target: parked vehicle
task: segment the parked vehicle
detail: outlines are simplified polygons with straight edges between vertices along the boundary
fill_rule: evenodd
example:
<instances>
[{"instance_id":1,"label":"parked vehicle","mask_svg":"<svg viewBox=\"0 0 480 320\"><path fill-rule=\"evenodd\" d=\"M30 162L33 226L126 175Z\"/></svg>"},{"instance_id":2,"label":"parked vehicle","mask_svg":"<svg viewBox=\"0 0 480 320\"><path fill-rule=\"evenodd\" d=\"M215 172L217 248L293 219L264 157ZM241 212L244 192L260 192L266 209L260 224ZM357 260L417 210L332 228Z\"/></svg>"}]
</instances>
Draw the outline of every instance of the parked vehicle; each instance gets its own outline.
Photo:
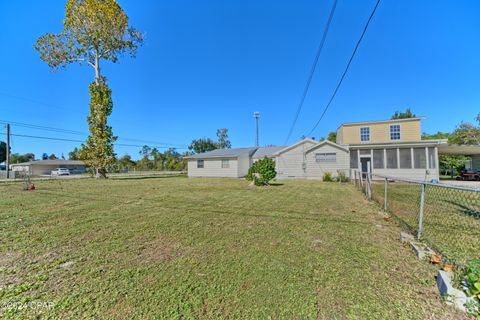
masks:
<instances>
[{"instance_id":1,"label":"parked vehicle","mask_svg":"<svg viewBox=\"0 0 480 320\"><path fill-rule=\"evenodd\" d=\"M70 175L70 173L69 169L65 168L56 168L56 169L51 171L51 175L54 176Z\"/></svg>"},{"instance_id":2,"label":"parked vehicle","mask_svg":"<svg viewBox=\"0 0 480 320\"><path fill-rule=\"evenodd\" d=\"M479 171L467 170L463 170L457 178L456 176L456 180L462 180L466 181L471 180L480 181L480 173Z\"/></svg>"}]
</instances>

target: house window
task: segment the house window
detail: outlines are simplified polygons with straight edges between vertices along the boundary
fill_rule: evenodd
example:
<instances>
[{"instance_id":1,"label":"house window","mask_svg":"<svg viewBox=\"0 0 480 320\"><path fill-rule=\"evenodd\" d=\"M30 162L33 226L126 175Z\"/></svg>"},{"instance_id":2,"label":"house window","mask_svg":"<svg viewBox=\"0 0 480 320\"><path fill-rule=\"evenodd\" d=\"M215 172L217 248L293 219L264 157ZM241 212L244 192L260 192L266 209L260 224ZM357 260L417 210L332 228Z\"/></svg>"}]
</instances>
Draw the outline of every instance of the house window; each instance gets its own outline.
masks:
<instances>
[{"instance_id":1,"label":"house window","mask_svg":"<svg viewBox=\"0 0 480 320\"><path fill-rule=\"evenodd\" d=\"M360 130L360 139L363 143L364 142L370 141L370 128L368 127L361 127Z\"/></svg>"},{"instance_id":2,"label":"house window","mask_svg":"<svg viewBox=\"0 0 480 320\"><path fill-rule=\"evenodd\" d=\"M336 153L316 153L315 156L316 162L336 162Z\"/></svg>"},{"instance_id":3,"label":"house window","mask_svg":"<svg viewBox=\"0 0 480 320\"><path fill-rule=\"evenodd\" d=\"M400 132L400 125L391 125L390 128L390 139L393 140L400 140L401 137Z\"/></svg>"},{"instance_id":4,"label":"house window","mask_svg":"<svg viewBox=\"0 0 480 320\"><path fill-rule=\"evenodd\" d=\"M204 168L204 160L197 160L197 168Z\"/></svg>"},{"instance_id":5,"label":"house window","mask_svg":"<svg viewBox=\"0 0 480 320\"><path fill-rule=\"evenodd\" d=\"M230 168L229 164L229 160L227 159L222 159L221 164L221 168Z\"/></svg>"}]
</instances>

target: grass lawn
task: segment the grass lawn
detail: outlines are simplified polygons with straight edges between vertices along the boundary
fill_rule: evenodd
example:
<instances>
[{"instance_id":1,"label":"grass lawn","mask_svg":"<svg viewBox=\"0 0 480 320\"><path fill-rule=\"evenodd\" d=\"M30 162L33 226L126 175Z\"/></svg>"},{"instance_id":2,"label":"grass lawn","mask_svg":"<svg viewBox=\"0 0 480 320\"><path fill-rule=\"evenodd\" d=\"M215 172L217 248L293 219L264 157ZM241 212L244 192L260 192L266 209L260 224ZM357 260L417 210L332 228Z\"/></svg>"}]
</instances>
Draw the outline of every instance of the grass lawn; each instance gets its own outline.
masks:
<instances>
[{"instance_id":1,"label":"grass lawn","mask_svg":"<svg viewBox=\"0 0 480 320\"><path fill-rule=\"evenodd\" d=\"M21 184L0 185L0 318L44 318L151 319L190 318L200 319L221 318L256 319L450 319L464 317L442 303L435 286L435 267L416 260L408 248L402 246L398 240L400 228L394 223L383 219L376 204L366 202L353 186L315 181L290 181L266 188L249 187L247 181L232 179L190 179L183 177L144 177L102 181L86 180L37 182L35 191L21 191ZM54 302L53 309L18 309L2 307L10 302Z\"/></svg>"},{"instance_id":2,"label":"grass lawn","mask_svg":"<svg viewBox=\"0 0 480 320\"><path fill-rule=\"evenodd\" d=\"M423 222L422 239L441 252L452 262L464 265L469 259L480 259L480 193L434 186L427 186L425 193L424 213ZM421 189L420 185L416 184L396 182L389 182L388 187L387 199L389 210L404 222L414 235L417 231ZM383 205L384 201L384 183L372 183L372 195L374 200Z\"/></svg>"}]
</instances>

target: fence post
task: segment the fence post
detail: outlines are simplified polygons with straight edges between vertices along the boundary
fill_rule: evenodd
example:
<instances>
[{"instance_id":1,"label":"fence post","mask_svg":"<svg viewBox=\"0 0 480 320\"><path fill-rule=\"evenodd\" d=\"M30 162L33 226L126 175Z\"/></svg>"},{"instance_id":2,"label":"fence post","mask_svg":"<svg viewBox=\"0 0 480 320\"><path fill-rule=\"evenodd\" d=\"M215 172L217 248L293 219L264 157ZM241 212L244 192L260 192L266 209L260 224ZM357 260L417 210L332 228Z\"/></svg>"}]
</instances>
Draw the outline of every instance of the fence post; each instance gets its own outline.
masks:
<instances>
[{"instance_id":1,"label":"fence post","mask_svg":"<svg viewBox=\"0 0 480 320\"><path fill-rule=\"evenodd\" d=\"M363 191L363 175L362 171L359 171L359 175L360 189L362 193Z\"/></svg>"},{"instance_id":2,"label":"fence post","mask_svg":"<svg viewBox=\"0 0 480 320\"><path fill-rule=\"evenodd\" d=\"M388 209L387 205L388 189L388 178L385 178L384 183L384 211L386 212Z\"/></svg>"},{"instance_id":3,"label":"fence post","mask_svg":"<svg viewBox=\"0 0 480 320\"><path fill-rule=\"evenodd\" d=\"M424 207L425 193L426 184L421 184L421 195L420 202L419 217L417 235L417 239L419 240L421 239L423 224Z\"/></svg>"},{"instance_id":4,"label":"fence post","mask_svg":"<svg viewBox=\"0 0 480 320\"><path fill-rule=\"evenodd\" d=\"M368 160L367 165L367 187L366 189L367 197L370 201L372 196L371 185L371 174L370 163Z\"/></svg>"}]
</instances>

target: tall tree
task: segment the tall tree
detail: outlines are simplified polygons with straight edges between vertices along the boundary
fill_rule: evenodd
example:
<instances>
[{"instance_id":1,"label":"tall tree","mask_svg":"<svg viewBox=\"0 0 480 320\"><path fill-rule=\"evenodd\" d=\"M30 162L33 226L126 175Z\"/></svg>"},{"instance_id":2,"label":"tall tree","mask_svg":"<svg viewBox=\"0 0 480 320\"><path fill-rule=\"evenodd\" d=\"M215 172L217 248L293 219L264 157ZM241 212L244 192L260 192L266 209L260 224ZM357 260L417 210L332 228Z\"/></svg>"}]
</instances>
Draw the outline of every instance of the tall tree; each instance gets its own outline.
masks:
<instances>
[{"instance_id":1,"label":"tall tree","mask_svg":"<svg viewBox=\"0 0 480 320\"><path fill-rule=\"evenodd\" d=\"M76 146L72 151L68 153L68 159L71 160L80 160L80 151Z\"/></svg>"},{"instance_id":2,"label":"tall tree","mask_svg":"<svg viewBox=\"0 0 480 320\"><path fill-rule=\"evenodd\" d=\"M336 141L337 133L334 131L330 132L329 133L327 139L332 142L336 143Z\"/></svg>"},{"instance_id":3,"label":"tall tree","mask_svg":"<svg viewBox=\"0 0 480 320\"><path fill-rule=\"evenodd\" d=\"M211 151L217 149L217 145L212 139L208 138L199 138L201 139L196 139L192 141L188 148L190 150L196 153L201 153Z\"/></svg>"},{"instance_id":4,"label":"tall tree","mask_svg":"<svg viewBox=\"0 0 480 320\"><path fill-rule=\"evenodd\" d=\"M391 118L392 119L402 119L411 118L415 118L416 116L411 110L410 108L407 108L404 112L398 111L397 110Z\"/></svg>"},{"instance_id":5,"label":"tall tree","mask_svg":"<svg viewBox=\"0 0 480 320\"><path fill-rule=\"evenodd\" d=\"M449 138L449 143L454 144L471 144L480 145L480 114L474 119L479 123L476 125L469 123L461 122L454 131Z\"/></svg>"},{"instance_id":6,"label":"tall tree","mask_svg":"<svg viewBox=\"0 0 480 320\"><path fill-rule=\"evenodd\" d=\"M226 128L219 128L221 129L217 129L216 136L217 134L217 148L222 149L231 148L231 141L229 140L228 133L228 129Z\"/></svg>"},{"instance_id":7,"label":"tall tree","mask_svg":"<svg viewBox=\"0 0 480 320\"><path fill-rule=\"evenodd\" d=\"M35 160L35 156L33 153L29 153L23 154L13 153L15 154L11 154L11 163L20 163L27 162Z\"/></svg>"},{"instance_id":8,"label":"tall tree","mask_svg":"<svg viewBox=\"0 0 480 320\"><path fill-rule=\"evenodd\" d=\"M81 64L86 63L94 69L95 74L94 81L89 88L91 97L90 106L90 115L87 119L90 135L82 146L80 155L87 165L92 166L96 171L96 177L106 177L106 167L115 162L115 155L113 149L113 144L116 139L113 135L112 128L107 125L107 118L112 113L113 103L111 97L111 91L101 73L101 61L106 60L115 63L121 54L128 53L134 58L138 48L143 42L143 34L128 25L128 17L116 0L67 0L66 11L62 32L55 34L49 33L39 38L34 47L40 54L40 58L55 70L76 62Z\"/></svg>"},{"instance_id":9,"label":"tall tree","mask_svg":"<svg viewBox=\"0 0 480 320\"><path fill-rule=\"evenodd\" d=\"M42 156L42 160L47 160L49 157L50 156L46 153L43 153Z\"/></svg>"},{"instance_id":10,"label":"tall tree","mask_svg":"<svg viewBox=\"0 0 480 320\"><path fill-rule=\"evenodd\" d=\"M54 160L58 159L56 155L52 153L52 155L51 153L48 157L49 160Z\"/></svg>"},{"instance_id":11,"label":"tall tree","mask_svg":"<svg viewBox=\"0 0 480 320\"><path fill-rule=\"evenodd\" d=\"M1 163L5 161L6 161L6 143L2 141L0 141L0 163Z\"/></svg>"}]
</instances>

